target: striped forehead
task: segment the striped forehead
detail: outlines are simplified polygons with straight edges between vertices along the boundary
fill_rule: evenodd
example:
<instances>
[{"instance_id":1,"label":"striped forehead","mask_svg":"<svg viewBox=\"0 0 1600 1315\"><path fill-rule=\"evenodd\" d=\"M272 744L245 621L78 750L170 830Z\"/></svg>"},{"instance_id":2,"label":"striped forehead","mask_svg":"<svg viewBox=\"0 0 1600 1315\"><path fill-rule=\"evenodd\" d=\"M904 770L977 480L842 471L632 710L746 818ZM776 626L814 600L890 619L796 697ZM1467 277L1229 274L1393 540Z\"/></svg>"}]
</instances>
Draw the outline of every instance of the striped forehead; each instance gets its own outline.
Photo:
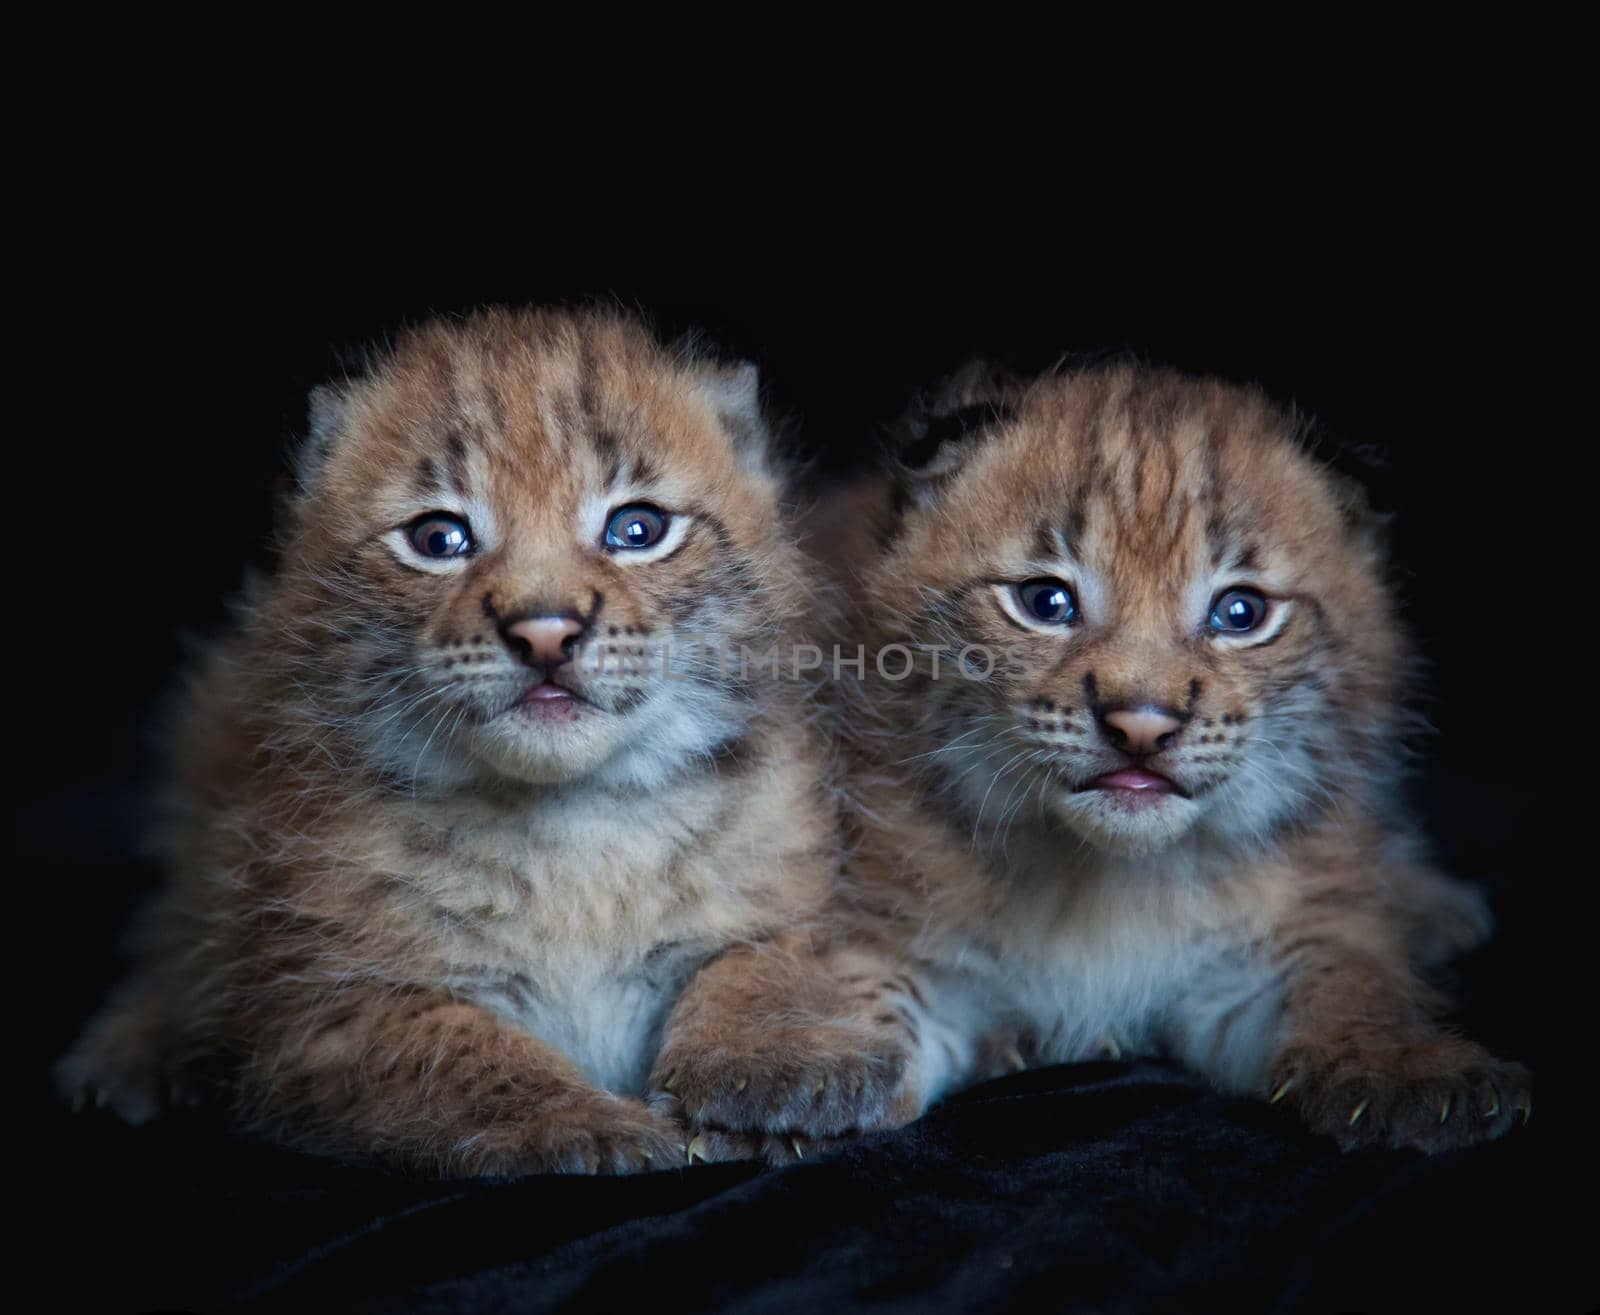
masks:
<instances>
[{"instance_id":1,"label":"striped forehead","mask_svg":"<svg viewBox=\"0 0 1600 1315\"><path fill-rule=\"evenodd\" d=\"M1141 425L1124 412L1083 428L1056 425L1017 452L1037 483L1042 448L1056 468L1047 496L1034 502L1033 546L1040 556L1063 555L1112 567L1190 571L1231 566L1244 570L1259 552L1250 495L1230 478L1226 436L1208 425L1202 415L1174 415L1164 427Z\"/></svg>"},{"instance_id":2,"label":"striped forehead","mask_svg":"<svg viewBox=\"0 0 1600 1315\"><path fill-rule=\"evenodd\" d=\"M487 362L478 354L462 353L429 372L426 389L405 408L411 440L411 481L416 490L466 497L503 495L543 503L581 490L651 482L661 477L660 460L651 453L655 436L638 403L622 397L601 360L580 351ZM627 391L636 395L641 391L636 380Z\"/></svg>"}]
</instances>

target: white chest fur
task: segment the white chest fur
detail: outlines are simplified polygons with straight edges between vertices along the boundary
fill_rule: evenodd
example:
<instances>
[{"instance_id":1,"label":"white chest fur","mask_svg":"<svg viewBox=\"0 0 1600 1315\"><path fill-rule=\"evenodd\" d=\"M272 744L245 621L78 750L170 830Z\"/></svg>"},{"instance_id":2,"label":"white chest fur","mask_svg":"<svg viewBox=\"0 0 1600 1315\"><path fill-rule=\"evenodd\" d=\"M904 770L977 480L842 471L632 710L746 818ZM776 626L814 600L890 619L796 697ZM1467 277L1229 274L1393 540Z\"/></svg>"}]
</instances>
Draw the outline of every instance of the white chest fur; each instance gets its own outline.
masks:
<instances>
[{"instance_id":1,"label":"white chest fur","mask_svg":"<svg viewBox=\"0 0 1600 1315\"><path fill-rule=\"evenodd\" d=\"M455 981L451 988L539 1038L571 1059L598 1086L621 1095L642 1095L669 1011L702 956L673 947L665 947L658 953L634 965L599 965L582 957L547 956L536 973L477 975Z\"/></svg>"},{"instance_id":2,"label":"white chest fur","mask_svg":"<svg viewBox=\"0 0 1600 1315\"><path fill-rule=\"evenodd\" d=\"M624 1095L643 1091L667 1015L696 967L725 940L740 933L744 903L693 842L713 812L707 800L691 797L658 803L645 799L624 810L617 802L583 798L509 817L492 809L410 810L398 832L410 838L406 850L391 860L407 874L397 911L435 946L442 985L531 1033L569 1058L598 1086Z\"/></svg>"},{"instance_id":3,"label":"white chest fur","mask_svg":"<svg viewBox=\"0 0 1600 1315\"><path fill-rule=\"evenodd\" d=\"M920 947L929 988L925 1074L931 1097L966 1082L983 1036L1021 1036L1036 1063L1066 1062L1108 1055L1164 1055L1177 1059L1228 1089L1243 1090L1258 1084L1276 1035L1284 984L1260 948L1259 929L1231 914L1212 886L1192 874L1143 867L1068 875L1057 865L1016 873L998 906L978 924L957 932L929 933Z\"/></svg>"}]
</instances>

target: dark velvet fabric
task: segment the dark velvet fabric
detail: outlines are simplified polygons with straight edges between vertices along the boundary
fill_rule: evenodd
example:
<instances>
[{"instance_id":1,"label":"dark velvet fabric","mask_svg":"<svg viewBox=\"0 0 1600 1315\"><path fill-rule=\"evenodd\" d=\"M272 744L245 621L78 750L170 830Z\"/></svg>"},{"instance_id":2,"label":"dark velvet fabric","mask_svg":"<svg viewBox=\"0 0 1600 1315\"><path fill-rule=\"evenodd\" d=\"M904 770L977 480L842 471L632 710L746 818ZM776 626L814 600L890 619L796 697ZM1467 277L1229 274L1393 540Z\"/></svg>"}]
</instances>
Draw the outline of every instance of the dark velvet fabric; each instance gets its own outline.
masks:
<instances>
[{"instance_id":1,"label":"dark velvet fabric","mask_svg":"<svg viewBox=\"0 0 1600 1315\"><path fill-rule=\"evenodd\" d=\"M1538 1121L1499 1143L1435 1159L1407 1153L1340 1154L1264 1104L1223 1098L1167 1065L1097 1063L1020 1074L959 1095L911 1126L773 1172L748 1165L697 1166L629 1179L539 1178L513 1182L431 1183L296 1155L230 1135L202 1114L130 1131L99 1115L66 1129L57 1115L56 1216L46 1229L64 1309L314 1311L787 1310L1299 1311L1584 1310L1587 1263L1553 1240Z\"/></svg>"},{"instance_id":2,"label":"dark velvet fabric","mask_svg":"<svg viewBox=\"0 0 1600 1315\"><path fill-rule=\"evenodd\" d=\"M107 759L105 779L30 810L17 830L19 868L78 929L68 962L38 922L13 925L10 947L31 968L24 1016L41 1021L35 1060L24 1069L38 1103L16 1127L18 1160L33 1169L15 1272L41 1281L57 1311L639 1311L1025 1311L1305 1313L1582 1312L1599 1306L1591 1049L1581 1024L1594 992L1581 942L1592 937L1586 864L1556 854L1545 827L1514 797L1435 772L1419 793L1446 867L1484 882L1494 894L1501 934L1456 973L1461 1025L1497 1053L1526 1061L1536 1074L1536 1117L1501 1142L1434 1159L1397 1151L1347 1155L1299 1130L1284 1110L1219 1096L1182 1071L1155 1063L1085 1065L1020 1074L947 1100L911 1127L771 1172L747 1165L699 1166L628 1179L543 1178L501 1183L435 1183L307 1157L252 1142L201 1111L130 1130L103 1113L74 1117L46 1097L39 1075L63 1051L119 972L111 947L156 870L117 858L143 813L134 770Z\"/></svg>"}]
</instances>

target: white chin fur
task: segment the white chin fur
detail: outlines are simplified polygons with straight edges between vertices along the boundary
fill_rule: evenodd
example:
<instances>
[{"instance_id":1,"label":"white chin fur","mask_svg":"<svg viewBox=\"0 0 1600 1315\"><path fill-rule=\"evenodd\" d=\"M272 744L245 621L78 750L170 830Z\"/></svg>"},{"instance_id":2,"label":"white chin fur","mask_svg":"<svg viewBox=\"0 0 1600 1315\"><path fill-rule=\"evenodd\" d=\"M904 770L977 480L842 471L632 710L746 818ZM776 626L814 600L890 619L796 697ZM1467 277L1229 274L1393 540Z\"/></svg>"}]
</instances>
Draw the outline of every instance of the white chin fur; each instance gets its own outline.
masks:
<instances>
[{"instance_id":1,"label":"white chin fur","mask_svg":"<svg viewBox=\"0 0 1600 1315\"><path fill-rule=\"evenodd\" d=\"M505 714L474 730L467 747L472 756L502 777L529 784L558 784L587 776L616 752L617 727L607 727L604 721L619 722L625 720L608 713L585 709L569 716L558 716L545 725L518 711Z\"/></svg>"},{"instance_id":2,"label":"white chin fur","mask_svg":"<svg viewBox=\"0 0 1600 1315\"><path fill-rule=\"evenodd\" d=\"M748 714L735 701L707 688L676 686L669 691L658 690L639 707L622 714L580 708L570 720L561 717L544 724L518 714L506 715L475 729L465 747L473 758L499 776L528 784L551 785L584 781L597 785L650 791L739 732Z\"/></svg>"},{"instance_id":3,"label":"white chin fur","mask_svg":"<svg viewBox=\"0 0 1600 1315\"><path fill-rule=\"evenodd\" d=\"M1091 790L1081 792L1059 791L1050 798L1048 806L1076 835L1103 852L1123 856L1151 853L1170 846L1186 835L1200 818L1202 810L1194 801L1169 793L1149 802L1141 800L1132 806L1116 797L1120 792Z\"/></svg>"}]
</instances>

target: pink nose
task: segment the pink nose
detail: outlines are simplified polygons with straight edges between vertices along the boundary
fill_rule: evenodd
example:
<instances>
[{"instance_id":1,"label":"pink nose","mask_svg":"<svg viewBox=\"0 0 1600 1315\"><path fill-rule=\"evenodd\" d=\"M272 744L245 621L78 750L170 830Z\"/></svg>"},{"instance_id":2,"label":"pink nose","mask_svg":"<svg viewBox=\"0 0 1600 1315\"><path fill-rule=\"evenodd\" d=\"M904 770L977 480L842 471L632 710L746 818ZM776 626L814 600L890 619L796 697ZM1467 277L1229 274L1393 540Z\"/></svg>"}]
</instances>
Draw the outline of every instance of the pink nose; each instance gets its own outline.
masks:
<instances>
[{"instance_id":1,"label":"pink nose","mask_svg":"<svg viewBox=\"0 0 1600 1315\"><path fill-rule=\"evenodd\" d=\"M1158 707L1144 707L1114 710L1104 714L1103 721L1111 730L1113 738L1119 740L1119 747L1136 754L1149 754L1165 746L1163 742L1181 727L1183 721Z\"/></svg>"},{"instance_id":2,"label":"pink nose","mask_svg":"<svg viewBox=\"0 0 1600 1315\"><path fill-rule=\"evenodd\" d=\"M559 665L569 660L574 642L584 629L583 623L573 618L561 616L535 616L507 623L502 630L513 647L524 650L524 660L549 666Z\"/></svg>"}]
</instances>

